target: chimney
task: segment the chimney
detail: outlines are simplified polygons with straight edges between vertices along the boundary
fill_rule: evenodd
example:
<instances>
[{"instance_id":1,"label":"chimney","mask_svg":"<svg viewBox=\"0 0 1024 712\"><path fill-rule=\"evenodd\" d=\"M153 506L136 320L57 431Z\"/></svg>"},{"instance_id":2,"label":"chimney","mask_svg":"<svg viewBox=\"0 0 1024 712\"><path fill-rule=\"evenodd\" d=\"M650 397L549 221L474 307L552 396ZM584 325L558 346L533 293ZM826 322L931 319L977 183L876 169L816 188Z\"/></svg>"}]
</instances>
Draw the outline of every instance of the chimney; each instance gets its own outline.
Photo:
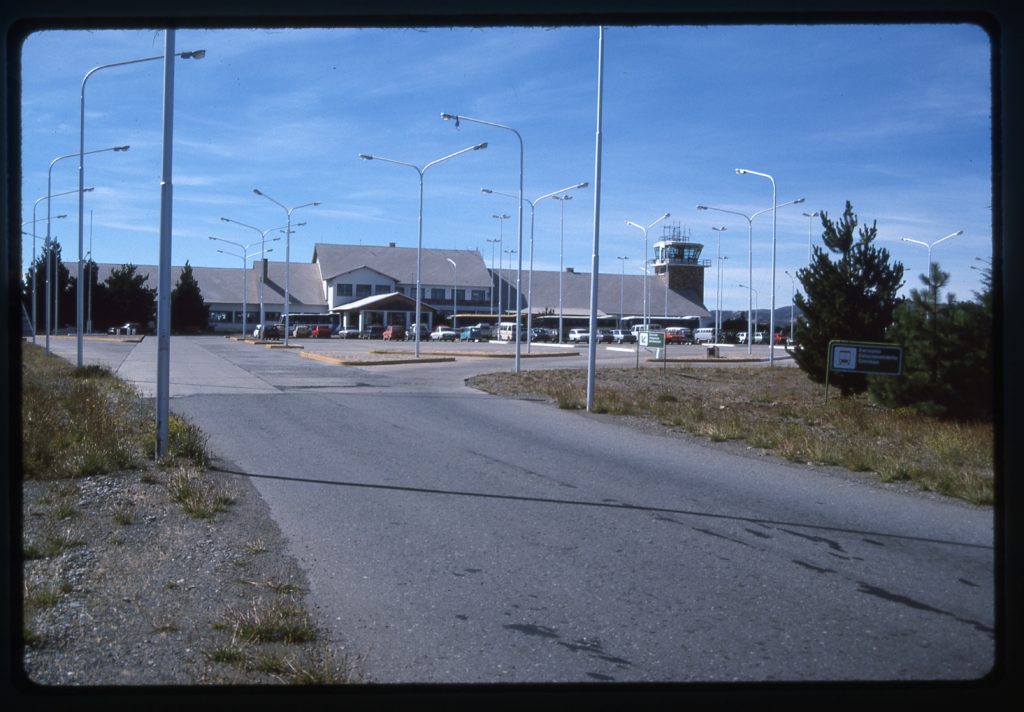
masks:
<instances>
[{"instance_id":1,"label":"chimney","mask_svg":"<svg viewBox=\"0 0 1024 712\"><path fill-rule=\"evenodd\" d=\"M574 268L575 267L566 267L565 270L566 273L575 273Z\"/></svg>"},{"instance_id":2,"label":"chimney","mask_svg":"<svg viewBox=\"0 0 1024 712\"><path fill-rule=\"evenodd\" d=\"M396 242L389 242L388 245L389 248L395 248L396 246Z\"/></svg>"},{"instance_id":3,"label":"chimney","mask_svg":"<svg viewBox=\"0 0 1024 712\"><path fill-rule=\"evenodd\" d=\"M264 257L261 261L262 263L262 278L263 282L268 281L268 259Z\"/></svg>"}]
</instances>

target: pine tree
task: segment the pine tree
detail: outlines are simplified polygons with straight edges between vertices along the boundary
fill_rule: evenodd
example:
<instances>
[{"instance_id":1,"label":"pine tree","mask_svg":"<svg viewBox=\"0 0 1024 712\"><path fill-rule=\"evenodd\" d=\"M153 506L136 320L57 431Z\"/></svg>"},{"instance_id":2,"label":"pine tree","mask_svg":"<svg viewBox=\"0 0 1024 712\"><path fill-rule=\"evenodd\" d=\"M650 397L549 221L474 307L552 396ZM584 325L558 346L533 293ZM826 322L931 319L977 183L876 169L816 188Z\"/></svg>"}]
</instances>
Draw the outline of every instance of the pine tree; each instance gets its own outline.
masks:
<instances>
[{"instance_id":1,"label":"pine tree","mask_svg":"<svg viewBox=\"0 0 1024 712\"><path fill-rule=\"evenodd\" d=\"M888 250L873 246L877 233L876 223L857 229L858 221L848 200L841 220L833 222L826 211L821 212L823 248L814 246L811 266L798 271L797 276L804 290L795 296L796 306L801 312L796 329L798 348L794 350L794 359L813 381L825 383L829 341L835 340L883 342L899 301L897 293L903 282L904 266L898 262L891 265ZM829 380L846 395L867 390L867 378L859 374L833 374ZM828 253L838 256L834 261Z\"/></svg>"},{"instance_id":2,"label":"pine tree","mask_svg":"<svg viewBox=\"0 0 1024 712\"><path fill-rule=\"evenodd\" d=\"M925 415L964 420L991 420L994 391L992 379L993 326L990 278L985 281L986 291L977 296L977 302L957 302L954 294L947 294L940 302L940 295L948 283L949 275L933 263L930 275L920 275L923 288L911 290L911 298L897 309L894 322L888 333L889 339L904 346L904 374L898 378L872 378L870 388L871 394L881 403L890 407L908 406Z\"/></svg>"},{"instance_id":3,"label":"pine tree","mask_svg":"<svg viewBox=\"0 0 1024 712\"><path fill-rule=\"evenodd\" d=\"M209 321L209 307L204 304L200 289L190 264L186 261L179 278L171 294L171 323L172 331L180 333L195 333L206 329Z\"/></svg>"},{"instance_id":4,"label":"pine tree","mask_svg":"<svg viewBox=\"0 0 1024 712\"><path fill-rule=\"evenodd\" d=\"M113 270L104 283L98 299L95 292L93 309L95 321L104 327L133 322L140 324L145 330L151 322L155 322L156 306L156 288L145 287L149 275L137 275L137 266L130 264L126 264Z\"/></svg>"}]
</instances>

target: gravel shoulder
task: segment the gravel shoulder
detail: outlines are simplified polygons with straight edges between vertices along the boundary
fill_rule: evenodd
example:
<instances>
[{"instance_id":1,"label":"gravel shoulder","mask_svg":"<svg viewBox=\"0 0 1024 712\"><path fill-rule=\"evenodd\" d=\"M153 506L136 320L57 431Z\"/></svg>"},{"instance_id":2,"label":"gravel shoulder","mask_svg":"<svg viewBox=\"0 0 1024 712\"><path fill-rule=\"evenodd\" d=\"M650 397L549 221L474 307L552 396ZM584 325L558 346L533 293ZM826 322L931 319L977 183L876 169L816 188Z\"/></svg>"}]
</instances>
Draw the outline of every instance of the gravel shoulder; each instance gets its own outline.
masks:
<instances>
[{"instance_id":1,"label":"gravel shoulder","mask_svg":"<svg viewBox=\"0 0 1024 712\"><path fill-rule=\"evenodd\" d=\"M326 639L307 609L305 576L295 560L286 554L286 543L254 486L244 479L206 471L201 477L230 504L209 518L197 518L185 512L168 491L169 473L151 464L144 469L66 481L27 481L23 483L23 561L24 643L22 659L24 680L34 692L66 686L333 684L360 680L356 661L347 656L342 645Z\"/></svg>"}]
</instances>

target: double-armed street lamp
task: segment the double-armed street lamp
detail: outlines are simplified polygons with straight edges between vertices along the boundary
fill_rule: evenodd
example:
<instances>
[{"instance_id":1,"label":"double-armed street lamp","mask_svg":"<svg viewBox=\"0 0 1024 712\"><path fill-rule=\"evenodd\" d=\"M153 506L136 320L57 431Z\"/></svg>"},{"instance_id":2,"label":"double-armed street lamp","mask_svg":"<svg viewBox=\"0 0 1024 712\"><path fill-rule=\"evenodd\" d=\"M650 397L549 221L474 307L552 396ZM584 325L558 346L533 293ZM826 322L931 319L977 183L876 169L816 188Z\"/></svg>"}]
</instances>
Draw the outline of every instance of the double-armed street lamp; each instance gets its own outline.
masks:
<instances>
[{"instance_id":1,"label":"double-armed street lamp","mask_svg":"<svg viewBox=\"0 0 1024 712\"><path fill-rule=\"evenodd\" d=\"M530 335L532 331L532 314L533 310L532 297L532 282L534 247L535 207L541 201L548 198L556 198L569 191L586 187L590 184L585 181L541 196L531 201L527 199L526 201L531 207L530 250L527 297L528 312L527 317L527 350L529 354L531 344ZM519 199L519 196L482 187L480 192ZM517 317L517 332L518 330L518 315Z\"/></svg>"},{"instance_id":2,"label":"double-armed street lamp","mask_svg":"<svg viewBox=\"0 0 1024 712\"><path fill-rule=\"evenodd\" d=\"M517 249L519 256L516 283L516 293L517 303L515 329L516 339L514 371L518 373L521 367L521 350L518 335L520 327L520 309L518 308L522 268L523 232L523 216L524 156L524 146L522 137L518 131L510 126L457 114L441 113L442 120L455 122L455 127L459 128L461 120L510 131L516 136L519 144L519 177L518 208L518 240Z\"/></svg>"},{"instance_id":3,"label":"double-armed street lamp","mask_svg":"<svg viewBox=\"0 0 1024 712\"><path fill-rule=\"evenodd\" d=\"M494 329L496 334L497 330L500 325L503 308L501 283L502 279L503 251L503 227L504 221L512 217L506 214L492 214L492 218L499 220L499 237L497 240L499 266L497 276L497 305L496 320ZM492 246L492 274L493 272L493 244ZM492 239L488 241L494 243Z\"/></svg>"},{"instance_id":4,"label":"double-armed street lamp","mask_svg":"<svg viewBox=\"0 0 1024 712\"><path fill-rule=\"evenodd\" d=\"M289 344L290 318L290 236L292 231L291 216L294 211L302 208L321 205L319 201L311 202L289 208L255 187L253 193L266 198L283 209L287 215L286 236L286 257L284 303L284 344L287 348Z\"/></svg>"},{"instance_id":5,"label":"double-armed street lamp","mask_svg":"<svg viewBox=\"0 0 1024 712\"><path fill-rule=\"evenodd\" d=\"M490 293L490 312L493 316L495 307L494 298L495 294L494 283L494 276L495 274L494 265L495 245L500 245L501 239L496 239L486 238L486 242L491 245L491 255L490 268L492 287L489 291ZM498 275L497 285L500 299L500 275ZM500 309L497 318L496 316L495 329L500 321Z\"/></svg>"},{"instance_id":6,"label":"double-armed street lamp","mask_svg":"<svg viewBox=\"0 0 1024 712\"><path fill-rule=\"evenodd\" d=\"M559 319L558 323L559 343L563 342L564 335L563 322L563 286L564 264L564 209L566 201L572 200L573 196L569 194L558 196L554 196L554 199L559 201L561 210L560 227L559 256Z\"/></svg>"},{"instance_id":7,"label":"double-armed street lamp","mask_svg":"<svg viewBox=\"0 0 1024 712\"><path fill-rule=\"evenodd\" d=\"M79 157L80 167L79 186L78 191L68 191L79 193L79 236L78 269L77 273L78 281L77 291L78 297L78 366L82 367L82 326L81 322L82 312L82 265L83 243L82 229L84 197L85 190L81 173L81 165L84 161L84 155L110 151L121 152L128 151L130 146L124 145L104 148L59 156L51 161L48 168L47 189L47 246L50 241L50 221L52 190L52 170L56 163L61 160L74 157ZM49 351L49 336L50 330L48 322L47 327L46 347ZM47 317L49 317L50 306L47 302ZM49 272L47 272L47 284L49 284ZM56 323L53 328L57 328Z\"/></svg>"},{"instance_id":8,"label":"double-armed street lamp","mask_svg":"<svg viewBox=\"0 0 1024 712\"><path fill-rule=\"evenodd\" d=\"M716 260L717 264L716 277L716 304L715 329L715 343L719 343L721 327L721 312L722 308L721 299L721 288L722 284L721 275L722 266L721 245L721 233L727 230L726 226L713 227L711 229L715 231L717 235L717 251Z\"/></svg>"},{"instance_id":9,"label":"double-armed street lamp","mask_svg":"<svg viewBox=\"0 0 1024 712\"><path fill-rule=\"evenodd\" d=\"M932 279L932 251L935 246L949 239L963 234L964 230L959 230L935 241L931 243L928 243L906 237L901 238L902 241L923 246L928 250L928 264L927 277L930 282ZM937 313L937 293L938 285L932 282L933 300L933 315Z\"/></svg>"},{"instance_id":10,"label":"double-armed street lamp","mask_svg":"<svg viewBox=\"0 0 1024 712\"><path fill-rule=\"evenodd\" d=\"M84 156L88 153L84 149L85 105L85 93L88 80L96 73L105 69L165 59L171 55L165 54L111 63L97 66L87 71L82 80L80 92L80 127L79 178L78 268L77 301L77 364L80 368L83 364L83 285L82 280L83 272L84 226L84 201L82 193L84 184ZM176 53L172 55L183 59L202 59L207 52L203 49ZM166 133L164 142L165 164L169 163L165 158L169 149ZM167 116L169 107L165 106L164 111ZM172 41L166 46L173 47ZM167 75L165 71L165 84Z\"/></svg>"},{"instance_id":11,"label":"double-armed street lamp","mask_svg":"<svg viewBox=\"0 0 1024 712\"><path fill-rule=\"evenodd\" d=\"M217 252L240 258L242 262L242 334L243 338L248 334L247 325L247 274L248 260L252 257L266 254L274 250L265 248L263 240L246 245L222 238L209 235L210 240L222 242L238 247L241 253L218 249ZM262 248L258 251L250 254L249 250L257 245ZM278 241L281 237L275 237L270 241Z\"/></svg>"},{"instance_id":12,"label":"double-armed street lamp","mask_svg":"<svg viewBox=\"0 0 1024 712\"><path fill-rule=\"evenodd\" d=\"M284 232L288 229L286 225L265 230L225 217L220 217L221 221L238 225L256 231L260 236L261 251L270 252L265 247L266 237L269 232L280 231ZM266 321L264 297L264 274L262 268L259 273L259 288L260 322L261 328L265 327ZM303 222L292 226L292 228L299 228L307 224ZM272 239L272 241L280 240L279 236Z\"/></svg>"},{"instance_id":13,"label":"double-armed street lamp","mask_svg":"<svg viewBox=\"0 0 1024 712\"><path fill-rule=\"evenodd\" d=\"M769 211L774 212L780 207L803 203L806 198L800 198L780 204L775 204L773 199L773 207L768 208L761 210L749 215L736 211L714 207L701 205L696 206L697 210L711 210L739 216L744 218L748 223L748 280L752 281L752 226L754 218ZM748 334L752 331L753 327L749 317L753 302L752 292L748 292ZM752 354L752 346L748 341L748 354Z\"/></svg>"},{"instance_id":14,"label":"double-armed street lamp","mask_svg":"<svg viewBox=\"0 0 1024 712\"><path fill-rule=\"evenodd\" d=\"M670 213L665 213L646 227L626 219L625 223L642 231L644 235L644 258L643 303L643 320L645 331L649 325L648 302L648 233L649 229L658 223L670 217Z\"/></svg>"},{"instance_id":15,"label":"double-armed street lamp","mask_svg":"<svg viewBox=\"0 0 1024 712\"><path fill-rule=\"evenodd\" d=\"M739 175L755 175L769 180L772 188L772 232L771 255L771 291L769 325L769 365L774 365L774 336L776 276L776 233L777 219L776 182L771 175L753 170L737 168L735 172Z\"/></svg>"},{"instance_id":16,"label":"double-armed street lamp","mask_svg":"<svg viewBox=\"0 0 1024 712\"><path fill-rule=\"evenodd\" d=\"M359 154L360 160L377 160L411 168L417 172L419 180L419 198L416 270L416 311L415 356L419 359L422 325L421 309L422 297L421 274L423 223L423 194L424 174L433 166L468 152L486 149L488 144L486 142L465 148L425 164L422 168L414 164L369 154Z\"/></svg>"}]
</instances>

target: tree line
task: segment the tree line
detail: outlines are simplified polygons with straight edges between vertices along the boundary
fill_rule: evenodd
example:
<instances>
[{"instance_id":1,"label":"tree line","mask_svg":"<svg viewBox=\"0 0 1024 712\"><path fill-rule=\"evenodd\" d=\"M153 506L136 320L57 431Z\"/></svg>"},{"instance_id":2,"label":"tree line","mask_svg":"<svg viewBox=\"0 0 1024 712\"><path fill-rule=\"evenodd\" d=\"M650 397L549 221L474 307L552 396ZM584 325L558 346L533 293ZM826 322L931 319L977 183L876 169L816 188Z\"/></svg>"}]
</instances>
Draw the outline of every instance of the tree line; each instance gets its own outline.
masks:
<instances>
[{"instance_id":1,"label":"tree line","mask_svg":"<svg viewBox=\"0 0 1024 712\"><path fill-rule=\"evenodd\" d=\"M794 297L801 314L796 325L796 347L791 351L796 362L814 382L825 383L829 341L833 339L901 344L904 351L903 374L896 377L830 373L829 381L847 395L868 392L879 404L889 407L909 407L923 414L949 419L990 421L993 417L995 386L993 379L994 313L991 264L983 270L983 290L971 301L959 301L945 290L950 275L933 262L929 274L920 275L921 288L911 290L909 298L900 298L896 292L905 284L903 264L891 261L888 250L875 246L877 224L860 226L849 200L841 217L833 221L826 211L821 211L822 246L814 246L810 265L796 272L804 291Z\"/></svg>"},{"instance_id":2,"label":"tree line","mask_svg":"<svg viewBox=\"0 0 1024 712\"><path fill-rule=\"evenodd\" d=\"M91 259L82 264L86 287L83 296L84 321L91 315L93 332L106 332L108 328L136 322L144 331L155 332L157 304L157 289L148 285L148 275L139 274L136 266L130 263L114 268L104 281L98 281L99 266ZM61 259L61 245L55 242L41 252L32 264L21 285L22 301L31 319L33 292L36 300L36 333L43 333L46 327L46 282L47 262L50 261L50 276L51 328L55 331L77 328L77 274L72 274ZM204 304L201 290L187 261L171 293L171 331L177 333L198 333L208 329L209 307Z\"/></svg>"}]
</instances>

